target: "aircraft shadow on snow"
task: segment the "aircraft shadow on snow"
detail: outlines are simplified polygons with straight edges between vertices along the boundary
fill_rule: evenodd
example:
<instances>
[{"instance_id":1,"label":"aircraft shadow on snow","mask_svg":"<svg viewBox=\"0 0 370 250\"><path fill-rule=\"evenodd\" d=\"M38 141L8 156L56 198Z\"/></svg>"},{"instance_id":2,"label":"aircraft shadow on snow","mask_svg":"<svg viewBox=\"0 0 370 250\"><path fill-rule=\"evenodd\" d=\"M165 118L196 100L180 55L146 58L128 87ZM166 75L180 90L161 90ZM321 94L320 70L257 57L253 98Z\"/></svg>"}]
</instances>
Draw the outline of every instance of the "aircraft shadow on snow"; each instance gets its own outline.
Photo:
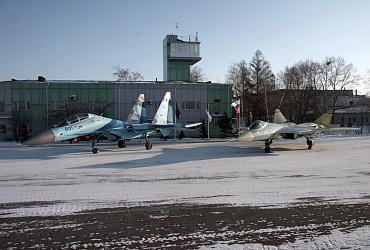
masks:
<instances>
[{"instance_id":1,"label":"aircraft shadow on snow","mask_svg":"<svg viewBox=\"0 0 370 250\"><path fill-rule=\"evenodd\" d=\"M271 154L265 154L263 150L263 143L258 142L254 145L247 145L239 142L236 146L227 146L204 143L204 145L192 148L185 148L177 149L175 144L172 148L163 148L161 154L150 158L146 158L145 152L150 152L140 147L136 148L129 145L127 149L117 149L115 145L111 144L106 144L103 152L110 152L113 158L115 154L130 154L138 151L142 151L143 158L138 160L122 161L112 163L77 167L80 168L120 168L124 169L173 164L190 161L200 161L212 159L230 158L230 160L235 157L264 157L273 156L280 152L307 150L305 145L292 147L292 145L276 143ZM90 156L91 150L89 146L85 145L65 145L58 147L51 147L29 146L22 148L1 148L0 153L0 160L50 160L54 158L63 158L63 155L72 154L81 156L82 155ZM212 147L219 150L209 150ZM223 154L217 153L221 150Z\"/></svg>"},{"instance_id":2,"label":"aircraft shadow on snow","mask_svg":"<svg viewBox=\"0 0 370 250\"><path fill-rule=\"evenodd\" d=\"M231 160L234 158L239 157L243 158L248 157L267 157L276 156L276 154L265 154L261 147L248 147L248 148L232 146L216 145L212 144L213 151L206 142L203 146L199 146L192 148L184 148L178 149L174 147L172 148L163 148L159 154L151 157L146 157L143 151L143 158L134 160L120 161L109 163L83 166L70 168L71 169L86 169L103 168L124 169L128 169L169 165L194 161L201 161L222 159L226 158ZM280 148L276 148L276 151L289 151L293 149ZM114 152L115 155L118 152Z\"/></svg>"},{"instance_id":3,"label":"aircraft shadow on snow","mask_svg":"<svg viewBox=\"0 0 370 250\"><path fill-rule=\"evenodd\" d=\"M50 160L54 158L63 158L63 155L70 154L84 154L88 155L91 151L90 146L89 148L72 146L67 146L55 147L51 147L29 146L22 148L0 148L0 160Z\"/></svg>"}]
</instances>

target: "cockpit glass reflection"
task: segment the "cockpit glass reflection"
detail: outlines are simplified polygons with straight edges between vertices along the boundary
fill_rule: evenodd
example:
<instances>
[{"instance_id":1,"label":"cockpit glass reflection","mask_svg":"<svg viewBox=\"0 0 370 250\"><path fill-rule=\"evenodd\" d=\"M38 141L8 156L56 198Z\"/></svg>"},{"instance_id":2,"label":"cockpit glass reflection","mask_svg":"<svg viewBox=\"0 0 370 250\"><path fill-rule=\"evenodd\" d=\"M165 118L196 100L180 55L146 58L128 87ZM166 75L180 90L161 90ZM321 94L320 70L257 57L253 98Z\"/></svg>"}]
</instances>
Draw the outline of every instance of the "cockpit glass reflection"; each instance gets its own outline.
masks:
<instances>
[{"instance_id":1,"label":"cockpit glass reflection","mask_svg":"<svg viewBox=\"0 0 370 250\"><path fill-rule=\"evenodd\" d=\"M62 122L55 127L60 127L70 125L72 124L83 120L89 118L89 115L86 113L82 113L84 114L79 114L71 116L67 118Z\"/></svg>"},{"instance_id":2,"label":"cockpit glass reflection","mask_svg":"<svg viewBox=\"0 0 370 250\"><path fill-rule=\"evenodd\" d=\"M254 122L250 125L249 129L259 129L265 126L265 122L261 121L262 120L258 120Z\"/></svg>"}]
</instances>

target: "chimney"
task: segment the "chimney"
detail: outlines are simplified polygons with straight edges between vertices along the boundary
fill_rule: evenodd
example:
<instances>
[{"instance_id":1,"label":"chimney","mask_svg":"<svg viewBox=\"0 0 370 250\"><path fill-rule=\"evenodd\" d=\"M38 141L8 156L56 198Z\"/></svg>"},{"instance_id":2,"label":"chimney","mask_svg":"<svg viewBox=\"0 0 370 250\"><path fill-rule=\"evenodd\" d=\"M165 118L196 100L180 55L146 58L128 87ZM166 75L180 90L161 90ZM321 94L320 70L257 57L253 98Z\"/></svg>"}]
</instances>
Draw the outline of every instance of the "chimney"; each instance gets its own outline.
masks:
<instances>
[{"instance_id":1,"label":"chimney","mask_svg":"<svg viewBox=\"0 0 370 250\"><path fill-rule=\"evenodd\" d=\"M41 82L45 82L46 78L45 80L45 77L41 76L38 76L38 81Z\"/></svg>"}]
</instances>

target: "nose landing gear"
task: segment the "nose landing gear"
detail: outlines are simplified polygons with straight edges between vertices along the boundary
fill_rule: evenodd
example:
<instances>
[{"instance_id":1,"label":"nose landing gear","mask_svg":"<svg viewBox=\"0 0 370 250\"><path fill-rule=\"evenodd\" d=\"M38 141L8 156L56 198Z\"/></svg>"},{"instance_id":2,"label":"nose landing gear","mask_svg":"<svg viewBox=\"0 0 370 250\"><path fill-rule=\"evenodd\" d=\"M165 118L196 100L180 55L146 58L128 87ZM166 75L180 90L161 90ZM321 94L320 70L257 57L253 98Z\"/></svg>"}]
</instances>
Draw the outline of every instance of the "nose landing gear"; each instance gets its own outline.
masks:
<instances>
[{"instance_id":1,"label":"nose landing gear","mask_svg":"<svg viewBox=\"0 0 370 250\"><path fill-rule=\"evenodd\" d=\"M92 152L95 154L99 153L101 151L99 149L95 147L96 141L96 137L94 133L92 143Z\"/></svg>"}]
</instances>

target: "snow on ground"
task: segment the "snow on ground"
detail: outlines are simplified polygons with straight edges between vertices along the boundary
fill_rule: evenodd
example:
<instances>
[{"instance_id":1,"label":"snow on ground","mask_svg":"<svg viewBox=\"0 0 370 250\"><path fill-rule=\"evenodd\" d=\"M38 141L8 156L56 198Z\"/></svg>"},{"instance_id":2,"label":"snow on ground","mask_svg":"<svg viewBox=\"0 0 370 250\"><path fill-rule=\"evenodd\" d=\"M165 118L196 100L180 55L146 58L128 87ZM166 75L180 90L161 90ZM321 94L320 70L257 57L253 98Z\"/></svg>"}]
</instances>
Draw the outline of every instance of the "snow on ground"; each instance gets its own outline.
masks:
<instances>
[{"instance_id":1,"label":"snow on ground","mask_svg":"<svg viewBox=\"0 0 370 250\"><path fill-rule=\"evenodd\" d=\"M327 235L320 236L310 241L308 240L298 240L293 243L286 244L278 246L273 246L258 244L243 244L239 245L217 244L212 246L204 247L199 248L202 249L207 249L211 248L227 250L228 249L256 249L273 250L296 249L368 249L370 246L370 236L369 238L370 226L366 226L361 228L357 229L353 232L347 233L341 232L339 229L333 230L331 234Z\"/></svg>"},{"instance_id":2,"label":"snow on ground","mask_svg":"<svg viewBox=\"0 0 370 250\"><path fill-rule=\"evenodd\" d=\"M171 142L154 144L153 149L149 151L145 150L143 144L133 143L124 149L120 149L114 144L100 144L101 152L96 155L91 153L90 143L82 143L74 145L28 147L24 146L2 147L0 153L1 178L0 183L0 203L35 202L43 202L43 206L34 206L14 208L1 212L13 216L67 214L88 209L120 206L124 204L177 203L182 202L263 206L283 206L297 202L297 199L319 197L330 200L337 199L341 202L358 202L369 199L370 193L369 146L370 136L352 137L327 137L316 138L314 150L306 150L305 139L299 139L294 141L276 140L272 145L273 153L267 154L262 150L263 142L244 143L236 142L182 143Z\"/></svg>"},{"instance_id":3,"label":"snow on ground","mask_svg":"<svg viewBox=\"0 0 370 250\"><path fill-rule=\"evenodd\" d=\"M63 215L90 209L143 205L187 203L196 204L223 204L278 207L293 206L306 199L315 204L315 200L342 203L365 203L370 201L370 159L369 152L370 136L317 136L313 150L307 150L305 138L292 141L282 140L275 140L272 146L273 153L269 154L264 153L263 142L244 143L233 141L210 141L206 143L195 143L201 140L188 139L181 141L154 141L152 151L145 150L143 142L131 141L126 149L119 149L115 143L99 143L101 153L95 155L91 153L91 143L62 144L29 147L10 142L0 142L0 206L0 217L11 217ZM337 241L327 238L311 242L309 247L330 247L321 244L332 244L341 247L340 241L347 238L339 232L334 232ZM369 227L364 227L352 233L351 239L365 235L365 245L369 243ZM229 249L220 245L214 247ZM300 245L307 243L293 243Z\"/></svg>"}]
</instances>

